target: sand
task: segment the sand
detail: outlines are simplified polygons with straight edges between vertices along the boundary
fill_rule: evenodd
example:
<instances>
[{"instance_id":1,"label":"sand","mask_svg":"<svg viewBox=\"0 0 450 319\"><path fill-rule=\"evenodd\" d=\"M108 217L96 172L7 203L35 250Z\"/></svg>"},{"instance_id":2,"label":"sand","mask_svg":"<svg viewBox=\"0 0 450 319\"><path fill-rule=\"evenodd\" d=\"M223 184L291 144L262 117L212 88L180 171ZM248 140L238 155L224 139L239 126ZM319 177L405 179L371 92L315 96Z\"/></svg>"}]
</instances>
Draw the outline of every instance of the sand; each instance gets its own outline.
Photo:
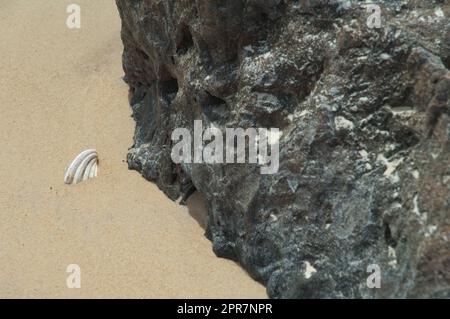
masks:
<instances>
[{"instance_id":1,"label":"sand","mask_svg":"<svg viewBox=\"0 0 450 319\"><path fill-rule=\"evenodd\" d=\"M76 0L81 7L81 30L72 30L66 27L66 7L73 1L57 0L0 0L0 42L1 46L0 75L1 135L0 174L0 297L47 298L266 298L265 289L233 262L218 258L212 253L211 244L203 235L201 216L197 211L201 205L194 204L192 217L186 208L170 201L152 184L144 180L138 173L128 170L125 160L127 150L132 144L134 125L127 102L127 86L122 82L120 20L113 0ZM64 169L78 152L91 147L98 149L100 158L99 177L74 187L63 184ZM69 289L66 284L66 266L77 263L81 268L81 289Z\"/></svg>"}]
</instances>

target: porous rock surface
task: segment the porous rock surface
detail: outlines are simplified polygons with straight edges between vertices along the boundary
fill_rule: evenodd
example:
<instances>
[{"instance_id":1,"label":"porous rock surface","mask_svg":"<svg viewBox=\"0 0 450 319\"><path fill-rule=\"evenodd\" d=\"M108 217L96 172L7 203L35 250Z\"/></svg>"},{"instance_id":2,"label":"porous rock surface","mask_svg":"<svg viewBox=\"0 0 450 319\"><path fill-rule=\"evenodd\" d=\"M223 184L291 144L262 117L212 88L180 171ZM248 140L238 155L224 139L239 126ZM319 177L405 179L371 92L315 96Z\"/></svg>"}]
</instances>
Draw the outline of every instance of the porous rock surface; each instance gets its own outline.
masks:
<instances>
[{"instance_id":1,"label":"porous rock surface","mask_svg":"<svg viewBox=\"0 0 450 319\"><path fill-rule=\"evenodd\" d=\"M133 116L136 121L134 144L128 154L129 167L139 171L147 179L154 182L173 200L188 196L194 189L205 196L208 207L207 235L217 256L235 259L256 279L267 285L269 296L275 298L321 298L450 297L450 17L450 5L448 0L405 0L375 1L381 8L381 28L371 28L366 24L370 14L363 6L364 1L212 0L116 0L123 23L122 35L124 46L123 62L126 82L130 85ZM213 124L217 127L278 127L283 133L280 140L280 168L276 174L263 175L256 164L174 164L171 159L171 133L177 126L192 129L194 120L200 120L206 125ZM381 288L369 288L367 266L377 264L381 271Z\"/></svg>"}]
</instances>

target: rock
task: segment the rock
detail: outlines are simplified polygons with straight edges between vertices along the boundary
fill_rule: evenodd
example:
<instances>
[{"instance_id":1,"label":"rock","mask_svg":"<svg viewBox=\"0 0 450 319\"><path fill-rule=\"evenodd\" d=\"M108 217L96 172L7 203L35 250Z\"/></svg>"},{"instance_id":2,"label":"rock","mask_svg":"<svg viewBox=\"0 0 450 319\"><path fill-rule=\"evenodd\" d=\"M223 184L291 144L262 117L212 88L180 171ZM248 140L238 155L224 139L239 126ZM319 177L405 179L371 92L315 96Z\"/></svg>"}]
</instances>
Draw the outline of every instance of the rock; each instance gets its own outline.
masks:
<instances>
[{"instance_id":1,"label":"rock","mask_svg":"<svg viewBox=\"0 0 450 319\"><path fill-rule=\"evenodd\" d=\"M133 115L136 121L134 144L128 155L129 167L155 183L172 199L185 198L195 189L206 197L208 212L207 234L217 255L238 261L252 277L267 285L269 296L275 298L361 298L450 297L450 81L449 2L423 0L381 1L381 28L369 28L367 21L370 14L358 1L208 0L167 1L149 0L116 0L123 23L122 35L124 46L123 63L126 81L130 86ZM256 164L174 164L171 159L171 133L175 128L184 127L192 131L194 120L218 127L275 127L281 130L279 168L276 174L262 175ZM381 270L381 288L371 288L366 284L373 264Z\"/></svg>"},{"instance_id":2,"label":"rock","mask_svg":"<svg viewBox=\"0 0 450 319\"><path fill-rule=\"evenodd\" d=\"M350 121L345 118L346 117L340 116L336 116L334 120L335 124L335 127L337 131L342 130L351 130L355 127L354 126L353 122Z\"/></svg>"}]
</instances>

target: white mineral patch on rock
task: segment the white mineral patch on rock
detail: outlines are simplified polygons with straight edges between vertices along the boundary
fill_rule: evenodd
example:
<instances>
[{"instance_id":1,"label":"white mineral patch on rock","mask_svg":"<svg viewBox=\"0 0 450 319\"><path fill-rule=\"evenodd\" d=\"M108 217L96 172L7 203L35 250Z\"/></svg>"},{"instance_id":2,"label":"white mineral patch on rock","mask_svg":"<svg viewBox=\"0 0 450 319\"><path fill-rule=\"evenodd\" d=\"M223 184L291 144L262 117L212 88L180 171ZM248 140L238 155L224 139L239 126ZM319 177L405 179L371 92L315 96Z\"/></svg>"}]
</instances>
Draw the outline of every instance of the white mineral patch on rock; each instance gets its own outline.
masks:
<instances>
[{"instance_id":1,"label":"white mineral patch on rock","mask_svg":"<svg viewBox=\"0 0 450 319\"><path fill-rule=\"evenodd\" d=\"M335 122L335 126L337 130L352 130L354 127L354 123L342 116L337 116L334 121Z\"/></svg>"},{"instance_id":2,"label":"white mineral patch on rock","mask_svg":"<svg viewBox=\"0 0 450 319\"><path fill-rule=\"evenodd\" d=\"M367 151L363 149L364 150L360 150L359 153L361 157L364 161L368 161L368 153Z\"/></svg>"},{"instance_id":3,"label":"white mineral patch on rock","mask_svg":"<svg viewBox=\"0 0 450 319\"><path fill-rule=\"evenodd\" d=\"M420 216L421 214L419 209L418 200L418 195L416 195L413 199L413 211L416 215Z\"/></svg>"},{"instance_id":4,"label":"white mineral patch on rock","mask_svg":"<svg viewBox=\"0 0 450 319\"><path fill-rule=\"evenodd\" d=\"M390 55L386 53L382 53L380 56L381 59L386 60L392 59L391 58L391 56Z\"/></svg>"},{"instance_id":5,"label":"white mineral patch on rock","mask_svg":"<svg viewBox=\"0 0 450 319\"><path fill-rule=\"evenodd\" d=\"M359 100L360 103L365 103L369 102L369 99L366 97L361 97Z\"/></svg>"},{"instance_id":6,"label":"white mineral patch on rock","mask_svg":"<svg viewBox=\"0 0 450 319\"><path fill-rule=\"evenodd\" d=\"M306 270L305 268L304 277L307 279L309 279L313 274L317 272L317 271L307 260L305 263Z\"/></svg>"},{"instance_id":7,"label":"white mineral patch on rock","mask_svg":"<svg viewBox=\"0 0 450 319\"><path fill-rule=\"evenodd\" d=\"M436 232L437 228L437 226L435 225L431 225L427 227L427 230L425 234L425 237L428 237L432 235Z\"/></svg>"},{"instance_id":8,"label":"white mineral patch on rock","mask_svg":"<svg viewBox=\"0 0 450 319\"><path fill-rule=\"evenodd\" d=\"M388 246L388 255L390 259L391 260L387 263L391 266L394 267L397 265L397 261L396 252L394 248L390 246Z\"/></svg>"},{"instance_id":9,"label":"white mineral patch on rock","mask_svg":"<svg viewBox=\"0 0 450 319\"><path fill-rule=\"evenodd\" d=\"M402 205L399 203L394 203L391 205L391 209L393 209L393 210L402 208Z\"/></svg>"},{"instance_id":10,"label":"white mineral patch on rock","mask_svg":"<svg viewBox=\"0 0 450 319\"><path fill-rule=\"evenodd\" d=\"M441 8L437 8L434 13L437 17L441 18L445 17L445 15L442 9Z\"/></svg>"},{"instance_id":11,"label":"white mineral patch on rock","mask_svg":"<svg viewBox=\"0 0 450 319\"><path fill-rule=\"evenodd\" d=\"M304 110L298 115L301 117L308 115L310 112L309 110Z\"/></svg>"},{"instance_id":12,"label":"white mineral patch on rock","mask_svg":"<svg viewBox=\"0 0 450 319\"><path fill-rule=\"evenodd\" d=\"M380 162L386 166L386 169L384 173L382 174L387 177L393 176L392 175L398 166L403 162L403 158L396 159L390 162L383 154L379 154L377 158L377 162Z\"/></svg>"}]
</instances>

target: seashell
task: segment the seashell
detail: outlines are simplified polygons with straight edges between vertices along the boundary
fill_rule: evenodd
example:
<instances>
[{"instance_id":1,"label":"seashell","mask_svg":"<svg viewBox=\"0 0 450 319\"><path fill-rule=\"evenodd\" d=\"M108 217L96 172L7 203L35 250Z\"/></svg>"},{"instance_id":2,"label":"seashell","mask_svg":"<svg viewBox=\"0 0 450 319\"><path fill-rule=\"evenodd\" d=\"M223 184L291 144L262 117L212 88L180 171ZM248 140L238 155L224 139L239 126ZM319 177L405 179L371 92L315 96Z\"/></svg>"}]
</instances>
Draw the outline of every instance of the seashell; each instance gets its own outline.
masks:
<instances>
[{"instance_id":1,"label":"seashell","mask_svg":"<svg viewBox=\"0 0 450 319\"><path fill-rule=\"evenodd\" d=\"M96 177L98 168L98 155L96 149L89 149L82 152L78 155L75 158L66 170L64 177L64 182L67 184L77 184L90 178Z\"/></svg>"}]
</instances>

